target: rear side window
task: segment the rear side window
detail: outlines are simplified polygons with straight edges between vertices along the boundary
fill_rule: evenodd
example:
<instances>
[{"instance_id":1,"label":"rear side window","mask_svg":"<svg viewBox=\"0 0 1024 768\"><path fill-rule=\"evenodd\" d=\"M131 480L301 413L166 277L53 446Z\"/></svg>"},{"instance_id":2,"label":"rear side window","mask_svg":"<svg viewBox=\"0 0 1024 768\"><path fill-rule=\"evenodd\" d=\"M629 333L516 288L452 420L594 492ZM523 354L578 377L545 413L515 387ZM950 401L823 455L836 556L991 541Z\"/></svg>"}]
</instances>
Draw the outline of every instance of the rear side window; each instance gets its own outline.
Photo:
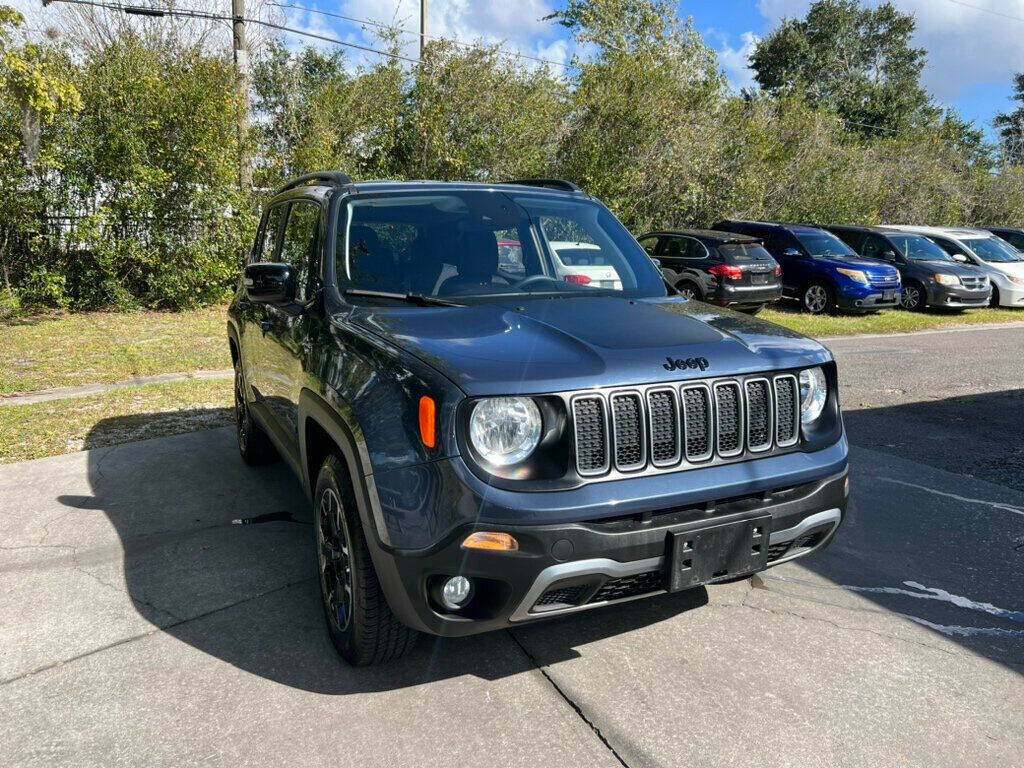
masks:
<instances>
[{"instance_id":1,"label":"rear side window","mask_svg":"<svg viewBox=\"0 0 1024 768\"><path fill-rule=\"evenodd\" d=\"M649 255L655 255L658 243L658 236L650 236L641 239L638 241L640 244Z\"/></svg>"},{"instance_id":2,"label":"rear side window","mask_svg":"<svg viewBox=\"0 0 1024 768\"><path fill-rule=\"evenodd\" d=\"M257 236L250 261L254 263L262 261L267 262L274 260L280 223L287 205L280 203L271 207L264 218L264 222Z\"/></svg>"},{"instance_id":3,"label":"rear side window","mask_svg":"<svg viewBox=\"0 0 1024 768\"><path fill-rule=\"evenodd\" d=\"M726 243L718 246L718 251L727 261L735 263L744 263L762 261L769 261L773 258L762 245L758 243Z\"/></svg>"},{"instance_id":4,"label":"rear side window","mask_svg":"<svg viewBox=\"0 0 1024 768\"><path fill-rule=\"evenodd\" d=\"M320 208L318 204L310 201L296 201L291 204L280 251L280 261L292 267L296 282L296 299L303 302L307 299L312 264L314 260Z\"/></svg>"},{"instance_id":5,"label":"rear side window","mask_svg":"<svg viewBox=\"0 0 1024 768\"><path fill-rule=\"evenodd\" d=\"M863 252L862 247L865 243L865 233L854 231L846 231L840 230L832 233L856 251ZM877 240L877 236L867 235L867 242L871 242L872 239Z\"/></svg>"},{"instance_id":6,"label":"rear side window","mask_svg":"<svg viewBox=\"0 0 1024 768\"><path fill-rule=\"evenodd\" d=\"M893 252L893 247L882 238L876 235L869 235L865 241L861 253L865 256L876 258L882 258L882 253Z\"/></svg>"}]
</instances>

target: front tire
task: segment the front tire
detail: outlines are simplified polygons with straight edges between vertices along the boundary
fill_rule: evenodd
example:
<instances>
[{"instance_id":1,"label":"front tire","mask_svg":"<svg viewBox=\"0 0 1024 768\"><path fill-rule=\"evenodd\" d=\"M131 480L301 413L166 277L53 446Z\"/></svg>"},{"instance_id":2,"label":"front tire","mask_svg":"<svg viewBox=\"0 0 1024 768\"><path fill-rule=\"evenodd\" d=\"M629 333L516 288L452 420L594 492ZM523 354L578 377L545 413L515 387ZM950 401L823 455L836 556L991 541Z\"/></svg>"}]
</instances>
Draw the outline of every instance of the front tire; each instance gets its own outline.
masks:
<instances>
[{"instance_id":1,"label":"front tire","mask_svg":"<svg viewBox=\"0 0 1024 768\"><path fill-rule=\"evenodd\" d=\"M990 300L990 306L997 309L1000 305L1000 298L999 294L998 289L994 284L992 287L992 292Z\"/></svg>"},{"instance_id":2,"label":"front tire","mask_svg":"<svg viewBox=\"0 0 1024 768\"><path fill-rule=\"evenodd\" d=\"M913 282L909 282L903 286L901 297L901 307L908 311L924 311L927 301L925 289L919 284Z\"/></svg>"},{"instance_id":3,"label":"front tire","mask_svg":"<svg viewBox=\"0 0 1024 768\"><path fill-rule=\"evenodd\" d=\"M279 458L276 450L265 432L252 416L240 360L234 364L234 407L237 443L241 457L246 464L254 466L270 463Z\"/></svg>"},{"instance_id":4,"label":"front tire","mask_svg":"<svg viewBox=\"0 0 1024 768\"><path fill-rule=\"evenodd\" d=\"M832 311L834 304L831 289L825 283L815 281L809 284L805 287L801 298L801 303L804 309L811 314L817 315Z\"/></svg>"},{"instance_id":5,"label":"front tire","mask_svg":"<svg viewBox=\"0 0 1024 768\"><path fill-rule=\"evenodd\" d=\"M350 485L341 462L332 454L324 463L318 475L314 497L313 524L317 571L322 604L330 638L339 655L354 667L386 662L403 656L414 647L418 633L398 620L390 609L374 568Z\"/></svg>"}]
</instances>

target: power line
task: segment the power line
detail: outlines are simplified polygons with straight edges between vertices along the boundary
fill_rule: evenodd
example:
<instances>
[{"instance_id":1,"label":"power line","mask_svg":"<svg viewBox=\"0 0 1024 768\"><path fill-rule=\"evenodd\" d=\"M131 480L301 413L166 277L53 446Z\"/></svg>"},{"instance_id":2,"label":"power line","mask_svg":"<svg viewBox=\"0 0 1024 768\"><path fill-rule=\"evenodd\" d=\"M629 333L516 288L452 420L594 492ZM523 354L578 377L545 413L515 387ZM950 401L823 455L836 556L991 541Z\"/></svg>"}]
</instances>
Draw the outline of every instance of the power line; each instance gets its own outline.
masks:
<instances>
[{"instance_id":1,"label":"power line","mask_svg":"<svg viewBox=\"0 0 1024 768\"><path fill-rule=\"evenodd\" d=\"M975 5L965 2L962 0L947 0L947 1L957 5L975 10L981 12L986 13L1003 18L1024 23L1024 17L1016 16L991 9Z\"/></svg>"},{"instance_id":2,"label":"power line","mask_svg":"<svg viewBox=\"0 0 1024 768\"><path fill-rule=\"evenodd\" d=\"M371 47L342 40L337 38L254 18L223 15L194 10L162 9L149 6L137 6L100 2L96 0L44 0L44 6L54 3L62 3L102 8L102 9L119 11L129 15L159 18L164 17L192 18L213 21L223 21L232 22L239 21L322 41L416 64L421 63L419 59L392 52L384 51Z\"/></svg>"},{"instance_id":3,"label":"power line","mask_svg":"<svg viewBox=\"0 0 1024 768\"><path fill-rule=\"evenodd\" d=\"M370 20L357 18L294 3L278 2L266 2L266 5L303 11L323 16L365 25L387 30L395 29L402 34L421 36L419 32ZM572 65L567 63L535 56L512 50L504 50L506 54L513 57L561 67L571 69ZM445 41L460 47L481 50L487 50L488 46L440 36L426 34L422 36L430 40Z\"/></svg>"}]
</instances>

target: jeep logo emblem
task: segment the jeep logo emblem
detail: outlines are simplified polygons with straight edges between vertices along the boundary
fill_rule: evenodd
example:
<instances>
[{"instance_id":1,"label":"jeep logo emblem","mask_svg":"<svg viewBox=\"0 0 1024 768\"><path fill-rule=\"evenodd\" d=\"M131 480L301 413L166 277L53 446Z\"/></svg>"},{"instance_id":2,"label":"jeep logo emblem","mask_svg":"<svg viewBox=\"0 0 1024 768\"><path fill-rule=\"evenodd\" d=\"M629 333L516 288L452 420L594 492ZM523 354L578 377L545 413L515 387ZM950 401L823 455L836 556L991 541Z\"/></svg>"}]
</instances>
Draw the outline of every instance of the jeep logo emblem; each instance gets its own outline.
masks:
<instances>
[{"instance_id":1,"label":"jeep logo emblem","mask_svg":"<svg viewBox=\"0 0 1024 768\"><path fill-rule=\"evenodd\" d=\"M666 363L663 364L664 369L668 371L672 371L690 369L698 369L705 372L710 366L709 362L705 357L688 358L687 359L666 357Z\"/></svg>"}]
</instances>

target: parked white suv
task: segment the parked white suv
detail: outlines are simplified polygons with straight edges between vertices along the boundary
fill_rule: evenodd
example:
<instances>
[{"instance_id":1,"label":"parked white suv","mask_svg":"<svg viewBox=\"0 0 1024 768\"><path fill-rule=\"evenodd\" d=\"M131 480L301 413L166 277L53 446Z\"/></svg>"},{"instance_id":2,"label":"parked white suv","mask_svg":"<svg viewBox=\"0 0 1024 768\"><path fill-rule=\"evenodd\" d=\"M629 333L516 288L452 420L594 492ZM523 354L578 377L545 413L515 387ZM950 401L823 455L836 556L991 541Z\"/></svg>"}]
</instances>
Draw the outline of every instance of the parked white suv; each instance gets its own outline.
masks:
<instances>
[{"instance_id":1,"label":"parked white suv","mask_svg":"<svg viewBox=\"0 0 1024 768\"><path fill-rule=\"evenodd\" d=\"M991 302L993 306L1014 307L1024 307L1024 255L1008 243L987 230L970 228L950 228L925 226L885 225L892 228L921 234L932 240L959 262L978 267L991 281L993 290Z\"/></svg>"}]
</instances>

